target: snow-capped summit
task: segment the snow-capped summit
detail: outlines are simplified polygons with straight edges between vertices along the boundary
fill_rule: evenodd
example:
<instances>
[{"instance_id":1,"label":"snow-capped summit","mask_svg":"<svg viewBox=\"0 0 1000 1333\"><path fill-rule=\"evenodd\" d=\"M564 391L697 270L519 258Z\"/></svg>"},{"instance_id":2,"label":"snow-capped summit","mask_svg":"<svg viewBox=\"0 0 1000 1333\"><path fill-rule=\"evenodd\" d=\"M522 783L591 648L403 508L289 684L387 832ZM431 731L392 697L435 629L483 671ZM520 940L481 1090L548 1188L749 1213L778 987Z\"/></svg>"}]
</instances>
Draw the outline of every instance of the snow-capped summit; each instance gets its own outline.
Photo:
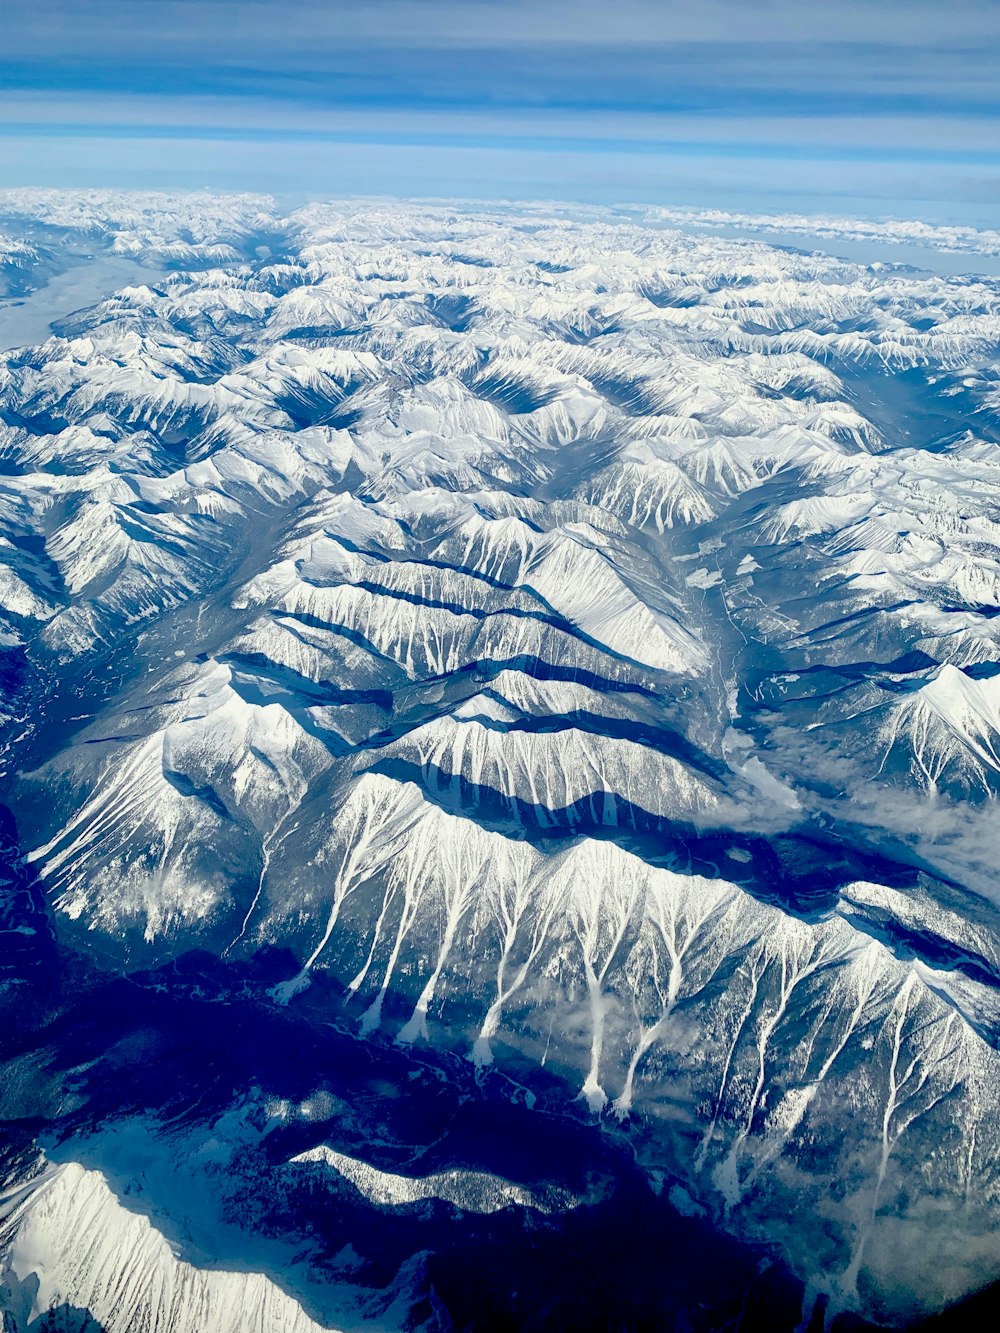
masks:
<instances>
[{"instance_id":1,"label":"snow-capped summit","mask_svg":"<svg viewBox=\"0 0 1000 1333\"><path fill-rule=\"evenodd\" d=\"M132 284L58 320L44 342L11 349L0 368L0 754L3 775L0 993L9 1043L0 1096L9 1141L0 1214L5 1329L100 1323L107 1333L487 1327L495 1308L527 1328L546 1323L545 1274L569 1263L582 1289L617 1250L656 1257L635 1269L637 1324L713 1330L739 1323L766 1255L770 1328L814 1328L831 1312L902 1326L998 1278L1000 955L996 806L1000 767L1000 286L671 230L664 214L317 203L285 215L270 198L8 194L0 262L24 289L43 275L37 228L137 267Z\"/></svg>"}]
</instances>

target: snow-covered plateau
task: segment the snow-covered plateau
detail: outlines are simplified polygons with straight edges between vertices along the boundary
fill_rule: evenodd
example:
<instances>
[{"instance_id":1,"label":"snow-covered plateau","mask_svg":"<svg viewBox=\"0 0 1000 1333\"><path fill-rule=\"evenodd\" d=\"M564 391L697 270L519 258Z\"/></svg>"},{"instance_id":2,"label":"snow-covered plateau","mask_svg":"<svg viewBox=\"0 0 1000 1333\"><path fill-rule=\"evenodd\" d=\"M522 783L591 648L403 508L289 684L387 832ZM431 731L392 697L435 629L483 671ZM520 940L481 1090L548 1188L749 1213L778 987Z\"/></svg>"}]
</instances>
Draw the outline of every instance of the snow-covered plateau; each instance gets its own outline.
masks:
<instances>
[{"instance_id":1,"label":"snow-covered plateau","mask_svg":"<svg viewBox=\"0 0 1000 1333\"><path fill-rule=\"evenodd\" d=\"M83 310L52 310L51 336L0 359L0 1165L0 1302L4 1333L313 1333L320 1330L859 1328L913 1326L1000 1278L1000 283L670 229L695 214L361 202L281 209L267 196L0 193L0 271L8 301L40 300L48 281L92 263L135 281ZM944 246L949 235L853 222L841 234ZM953 245L989 253L995 238L962 232Z\"/></svg>"}]
</instances>

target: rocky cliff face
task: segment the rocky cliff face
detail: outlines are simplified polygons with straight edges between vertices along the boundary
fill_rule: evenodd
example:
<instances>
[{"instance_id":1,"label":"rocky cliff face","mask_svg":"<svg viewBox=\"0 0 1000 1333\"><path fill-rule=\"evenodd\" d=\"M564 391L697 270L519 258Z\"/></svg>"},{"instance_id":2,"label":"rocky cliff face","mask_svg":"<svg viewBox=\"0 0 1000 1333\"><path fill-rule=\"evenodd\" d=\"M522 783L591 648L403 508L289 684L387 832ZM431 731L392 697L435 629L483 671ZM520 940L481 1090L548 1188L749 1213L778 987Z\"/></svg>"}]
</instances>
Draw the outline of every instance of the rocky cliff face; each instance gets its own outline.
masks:
<instances>
[{"instance_id":1,"label":"rocky cliff face","mask_svg":"<svg viewBox=\"0 0 1000 1333\"><path fill-rule=\"evenodd\" d=\"M8 1321L85 1318L110 1331L372 1328L618 1325L716 1327L759 1304L772 1328L808 1327L812 1303L899 1325L997 1277L1000 940L995 884L1000 767L999 286L677 233L606 216L584 223L542 212L315 206L282 218L269 202L36 196L22 212L169 271L64 319L48 342L7 352L0 378L0 564L8 862L4 1113L12 1132L5 1228Z\"/></svg>"}]
</instances>

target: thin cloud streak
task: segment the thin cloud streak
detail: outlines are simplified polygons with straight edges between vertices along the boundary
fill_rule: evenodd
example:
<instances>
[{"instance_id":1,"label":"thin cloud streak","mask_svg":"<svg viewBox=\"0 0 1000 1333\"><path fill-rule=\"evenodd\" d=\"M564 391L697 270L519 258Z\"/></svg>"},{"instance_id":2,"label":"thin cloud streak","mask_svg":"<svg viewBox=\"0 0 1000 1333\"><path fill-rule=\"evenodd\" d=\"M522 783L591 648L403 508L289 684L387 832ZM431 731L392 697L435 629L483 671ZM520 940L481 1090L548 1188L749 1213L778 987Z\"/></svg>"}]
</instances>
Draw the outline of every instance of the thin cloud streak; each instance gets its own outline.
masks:
<instances>
[{"instance_id":1,"label":"thin cloud streak","mask_svg":"<svg viewBox=\"0 0 1000 1333\"><path fill-rule=\"evenodd\" d=\"M306 174L310 140L317 164L349 158L360 190L383 191L386 163L408 146L400 180L428 172L422 193L445 193L455 182L447 151L481 153L471 174L493 192L517 193L536 175L540 155L593 154L592 171L566 171L559 179L581 179L581 198L619 198L651 189L649 156L684 167L663 172L664 203L681 202L682 180L708 188L724 164L791 159L805 164L797 183L772 170L776 205L789 193L883 198L887 181L911 200L951 201L957 219L968 199L996 203L1000 156L1000 16L992 0L962 0L947 10L930 0L839 0L814 13L790 0L628 0L614 7L586 0L302 0L294 5L262 0L35 0L30 7L1 0L4 35L0 124L20 142L62 139L76 146L63 155L50 142L33 163L30 152L8 143L0 160L12 182L69 157L120 185L136 180L130 145L144 139L159 143L156 171L189 179L194 158L220 179L233 175L229 141L287 139ZM248 165L256 189L271 153ZM899 166L874 179L866 163ZM733 187L741 173L729 170L724 182ZM211 142L221 157L208 163Z\"/></svg>"},{"instance_id":2,"label":"thin cloud streak","mask_svg":"<svg viewBox=\"0 0 1000 1333\"><path fill-rule=\"evenodd\" d=\"M14 26L7 43L12 55L28 53L44 58L61 42L72 51L131 50L157 43L167 50L189 51L193 41L213 53L219 48L232 53L263 47L272 53L313 53L325 44L495 48L549 44L564 46L633 43L641 46L698 43L714 46L721 42L776 45L853 42L899 49L964 47L971 52L998 38L994 0L955 0L947 7L934 0L832 0L824 6L806 6L794 0L625 0L611 5L602 0L363 0L300 0L292 6L277 0L37 0L23 8L8 1Z\"/></svg>"}]
</instances>

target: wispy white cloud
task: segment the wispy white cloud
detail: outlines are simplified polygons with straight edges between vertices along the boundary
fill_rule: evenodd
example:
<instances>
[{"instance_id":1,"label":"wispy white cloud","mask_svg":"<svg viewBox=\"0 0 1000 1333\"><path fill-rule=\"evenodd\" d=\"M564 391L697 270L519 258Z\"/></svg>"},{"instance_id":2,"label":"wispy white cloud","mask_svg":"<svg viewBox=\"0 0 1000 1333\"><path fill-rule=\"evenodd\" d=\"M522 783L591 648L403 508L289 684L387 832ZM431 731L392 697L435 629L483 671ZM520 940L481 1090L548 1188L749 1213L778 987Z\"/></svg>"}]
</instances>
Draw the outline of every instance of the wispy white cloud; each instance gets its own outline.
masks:
<instances>
[{"instance_id":1,"label":"wispy white cloud","mask_svg":"<svg viewBox=\"0 0 1000 1333\"><path fill-rule=\"evenodd\" d=\"M904 48L976 47L998 39L994 0L955 0L947 7L934 0L839 0L813 7L790 0L622 0L610 5L603 0L362 0L299 0L292 6L276 0L36 0L15 16L10 51L45 56L64 31L67 45L76 50L125 50L156 40L172 51L189 52L192 41L224 47L237 54L265 43L271 52L314 52L326 42L394 46L506 47L538 44L577 45L627 42L643 45L689 43L813 44L850 42Z\"/></svg>"},{"instance_id":2,"label":"wispy white cloud","mask_svg":"<svg viewBox=\"0 0 1000 1333\"><path fill-rule=\"evenodd\" d=\"M433 192L447 192L463 176L491 193L524 193L540 175L584 197L684 200L683 189L736 191L749 166L755 207L769 187L778 205L789 194L913 201L996 204L1000 171L1000 25L994 0L961 0L947 9L932 0L843 0L812 8L787 0L625 0L615 5L578 0L299 0L35 0L29 5L4 4L4 124L15 141L3 150L8 179L48 170L91 171L122 184L147 184L150 172L174 172L174 184L204 170L220 186L242 161L254 187L319 173L340 171L361 189L385 190L398 169L398 192L410 193L415 175ZM144 179L136 180L132 145L153 136L160 145ZM245 162L243 152L209 145L256 138L261 148ZM277 135L288 139L291 157L279 161L267 146ZM593 155L589 171L569 155Z\"/></svg>"}]
</instances>

